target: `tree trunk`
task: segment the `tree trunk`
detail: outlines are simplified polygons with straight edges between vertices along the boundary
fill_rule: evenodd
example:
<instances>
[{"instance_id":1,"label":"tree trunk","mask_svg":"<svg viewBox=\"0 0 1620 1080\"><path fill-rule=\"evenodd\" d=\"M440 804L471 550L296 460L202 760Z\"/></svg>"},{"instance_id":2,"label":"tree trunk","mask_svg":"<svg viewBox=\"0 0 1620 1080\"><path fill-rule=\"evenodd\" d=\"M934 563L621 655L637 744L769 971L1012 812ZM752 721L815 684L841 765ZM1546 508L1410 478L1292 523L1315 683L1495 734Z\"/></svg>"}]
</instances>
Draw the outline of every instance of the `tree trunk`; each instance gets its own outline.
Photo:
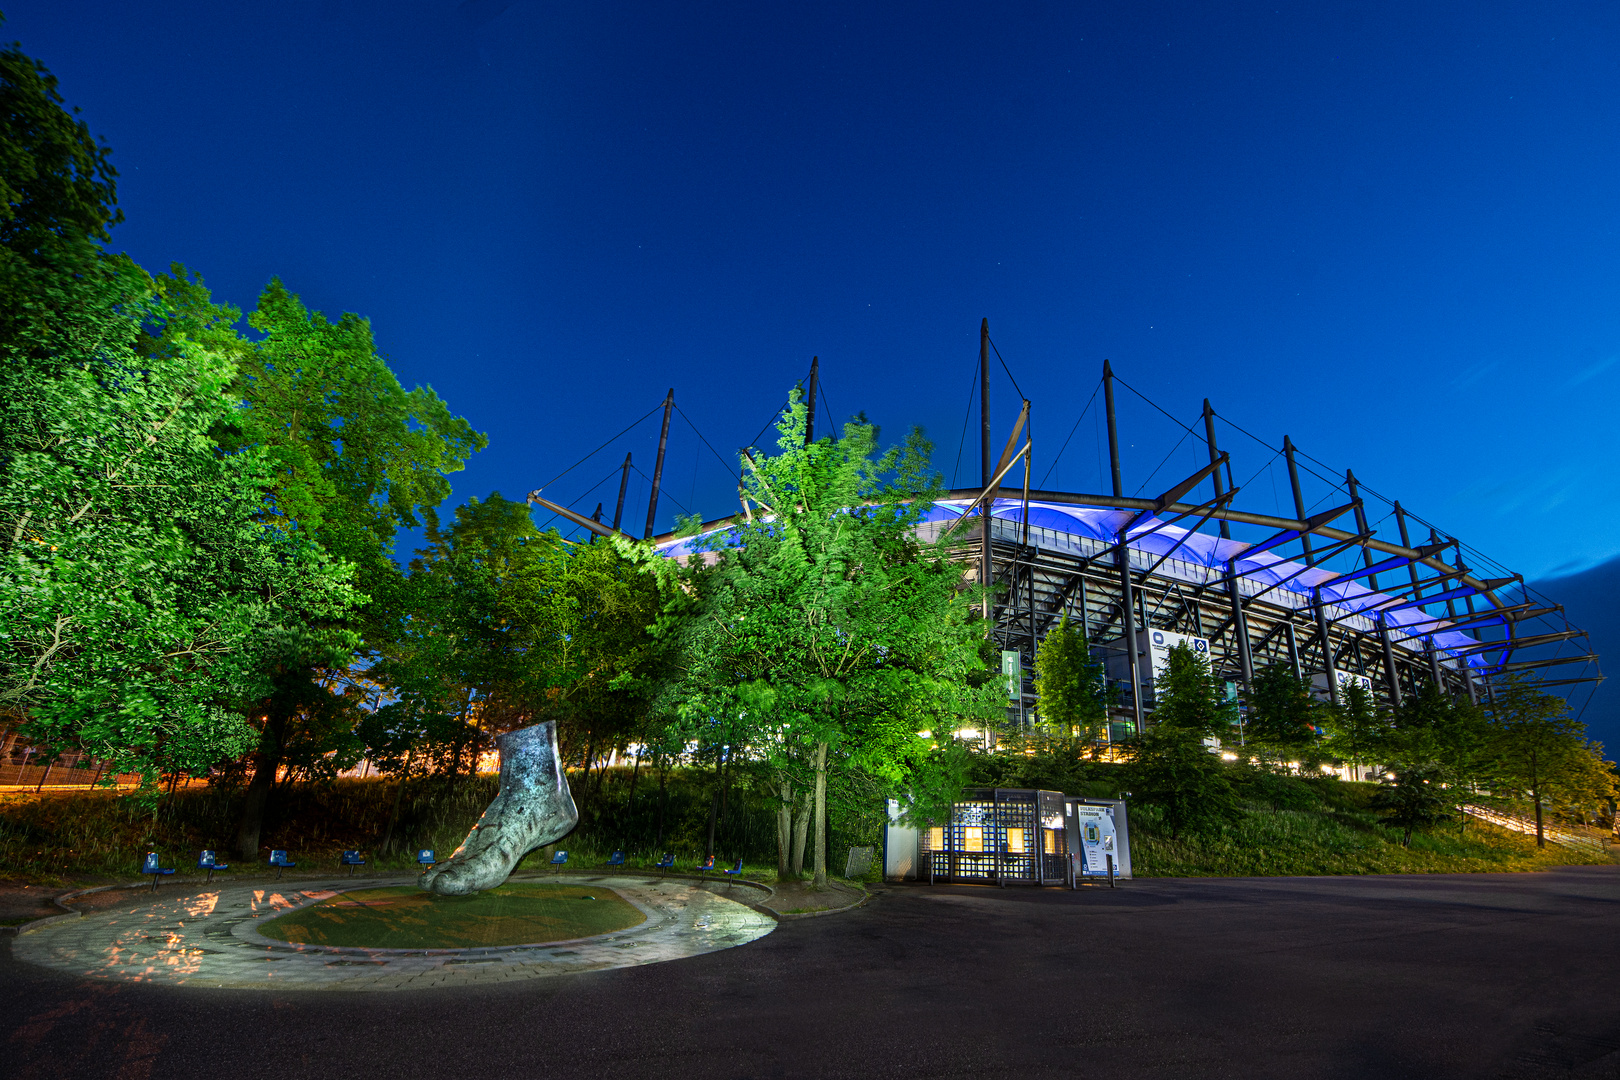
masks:
<instances>
[{"instance_id":1,"label":"tree trunk","mask_svg":"<svg viewBox=\"0 0 1620 1080\"><path fill-rule=\"evenodd\" d=\"M789 871L791 879L797 881L802 875L806 842L811 815L812 800L810 791L803 791L798 794L794 811L793 838Z\"/></svg>"},{"instance_id":2,"label":"tree trunk","mask_svg":"<svg viewBox=\"0 0 1620 1080\"><path fill-rule=\"evenodd\" d=\"M720 784L720 821L723 825L727 817L729 786L732 772L731 755L730 747L726 747L721 763Z\"/></svg>"},{"instance_id":3,"label":"tree trunk","mask_svg":"<svg viewBox=\"0 0 1620 1080\"><path fill-rule=\"evenodd\" d=\"M789 880L792 842L793 795L791 784L788 780L781 780L779 786L779 803L777 811L778 875L779 882Z\"/></svg>"},{"instance_id":4,"label":"tree trunk","mask_svg":"<svg viewBox=\"0 0 1620 1080\"><path fill-rule=\"evenodd\" d=\"M1537 844L1538 848L1545 848L1545 843L1542 800L1539 791L1532 792L1535 808L1535 813Z\"/></svg>"},{"instance_id":5,"label":"tree trunk","mask_svg":"<svg viewBox=\"0 0 1620 1080\"><path fill-rule=\"evenodd\" d=\"M242 859L257 859L266 806L280 766L288 717L279 711L269 716L262 734L259 748L255 755L255 771L246 793L243 812L236 838L236 847Z\"/></svg>"},{"instance_id":6,"label":"tree trunk","mask_svg":"<svg viewBox=\"0 0 1620 1080\"><path fill-rule=\"evenodd\" d=\"M399 817L403 795L408 779L408 773L402 773L396 789L396 794L392 805L391 812L385 831L381 846L381 852L385 854L391 852L391 839Z\"/></svg>"},{"instance_id":7,"label":"tree trunk","mask_svg":"<svg viewBox=\"0 0 1620 1080\"><path fill-rule=\"evenodd\" d=\"M626 827L622 832L628 847L635 833L632 832L634 817L634 800L642 754L638 751L633 769L624 818Z\"/></svg>"},{"instance_id":8,"label":"tree trunk","mask_svg":"<svg viewBox=\"0 0 1620 1080\"><path fill-rule=\"evenodd\" d=\"M827 884L827 870L826 865L827 849L826 827L827 823L826 804L826 766L828 747L826 742L817 744L814 761L816 773L814 797L815 838L814 873L813 884L815 888L825 888Z\"/></svg>"},{"instance_id":9,"label":"tree trunk","mask_svg":"<svg viewBox=\"0 0 1620 1080\"><path fill-rule=\"evenodd\" d=\"M602 764L597 771L597 777L592 791L593 800L600 796L604 786L608 768L614 767L616 756L616 748L611 746L608 754Z\"/></svg>"},{"instance_id":10,"label":"tree trunk","mask_svg":"<svg viewBox=\"0 0 1620 1080\"><path fill-rule=\"evenodd\" d=\"M659 801L657 832L654 846L655 854L661 848L664 834L665 814L667 803L667 768L660 763L659 772L660 778Z\"/></svg>"},{"instance_id":11,"label":"tree trunk","mask_svg":"<svg viewBox=\"0 0 1620 1080\"><path fill-rule=\"evenodd\" d=\"M712 858L715 853L714 843L718 814L720 796L718 790L711 795L711 809L708 821L705 857Z\"/></svg>"}]
</instances>

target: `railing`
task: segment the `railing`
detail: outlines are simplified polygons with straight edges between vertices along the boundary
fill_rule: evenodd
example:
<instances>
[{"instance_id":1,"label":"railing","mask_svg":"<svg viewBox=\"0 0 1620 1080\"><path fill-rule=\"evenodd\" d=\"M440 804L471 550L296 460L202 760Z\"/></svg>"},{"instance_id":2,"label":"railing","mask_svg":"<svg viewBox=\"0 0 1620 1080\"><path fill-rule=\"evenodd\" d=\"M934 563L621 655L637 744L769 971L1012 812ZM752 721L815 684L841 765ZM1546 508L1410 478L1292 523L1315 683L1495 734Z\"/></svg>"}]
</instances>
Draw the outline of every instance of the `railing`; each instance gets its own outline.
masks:
<instances>
[{"instance_id":1,"label":"railing","mask_svg":"<svg viewBox=\"0 0 1620 1080\"><path fill-rule=\"evenodd\" d=\"M1462 806L1464 812L1481 820L1502 828L1534 836L1537 831L1534 820L1473 804ZM1546 840L1563 846L1603 853L1607 850L1605 843L1598 838L1579 834L1554 826L1543 824L1542 833Z\"/></svg>"}]
</instances>

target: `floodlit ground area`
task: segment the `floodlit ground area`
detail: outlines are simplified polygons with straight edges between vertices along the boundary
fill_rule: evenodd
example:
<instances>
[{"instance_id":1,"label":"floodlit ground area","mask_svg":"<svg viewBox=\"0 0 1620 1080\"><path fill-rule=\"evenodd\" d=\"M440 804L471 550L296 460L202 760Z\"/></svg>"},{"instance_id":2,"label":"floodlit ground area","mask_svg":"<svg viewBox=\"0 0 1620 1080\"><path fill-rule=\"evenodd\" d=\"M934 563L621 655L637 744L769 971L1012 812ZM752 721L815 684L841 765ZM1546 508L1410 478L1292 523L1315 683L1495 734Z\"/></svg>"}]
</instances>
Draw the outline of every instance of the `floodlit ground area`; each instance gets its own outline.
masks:
<instances>
[{"instance_id":1,"label":"floodlit ground area","mask_svg":"<svg viewBox=\"0 0 1620 1080\"><path fill-rule=\"evenodd\" d=\"M598 1075L621 1077L1271 1077L1580 1078L1620 1076L1620 1014L1613 1006L1612 980L1619 958L1620 867L1600 866L1517 874L1146 880L1082 891L911 886L884 888L867 906L824 918L789 921L751 943L676 961L495 985L372 994L152 986L80 978L22 962L11 952L29 939L0 947L0 1015L7 1017L8 1073L18 1077L243 1077L471 1075L486 1078Z\"/></svg>"},{"instance_id":2,"label":"floodlit ground area","mask_svg":"<svg viewBox=\"0 0 1620 1080\"><path fill-rule=\"evenodd\" d=\"M497 947L583 938L625 929L645 921L646 916L609 887L581 884L509 882L494 889L468 896L439 896L411 885L349 890L277 918L259 929L263 936L290 943L337 947L387 949Z\"/></svg>"}]
</instances>

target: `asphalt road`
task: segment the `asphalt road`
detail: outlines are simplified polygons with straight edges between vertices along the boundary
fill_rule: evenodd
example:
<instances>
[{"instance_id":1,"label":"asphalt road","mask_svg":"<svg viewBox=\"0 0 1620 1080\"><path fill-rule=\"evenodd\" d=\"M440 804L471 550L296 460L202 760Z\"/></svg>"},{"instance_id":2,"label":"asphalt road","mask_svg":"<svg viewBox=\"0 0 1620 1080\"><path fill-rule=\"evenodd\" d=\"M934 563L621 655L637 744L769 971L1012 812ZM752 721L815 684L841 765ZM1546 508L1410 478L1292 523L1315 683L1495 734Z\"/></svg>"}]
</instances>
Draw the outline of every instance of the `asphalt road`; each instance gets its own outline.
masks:
<instances>
[{"instance_id":1,"label":"asphalt road","mask_svg":"<svg viewBox=\"0 0 1620 1080\"><path fill-rule=\"evenodd\" d=\"M1136 881L1111 892L947 887L890 887L853 914L790 922L753 944L688 960L524 983L508 988L367 994L178 990L71 979L0 956L1 1076L146 1080L330 1077L879 1077L1620 1077L1620 927L1620 866L1570 868L1546 874Z\"/></svg>"}]
</instances>

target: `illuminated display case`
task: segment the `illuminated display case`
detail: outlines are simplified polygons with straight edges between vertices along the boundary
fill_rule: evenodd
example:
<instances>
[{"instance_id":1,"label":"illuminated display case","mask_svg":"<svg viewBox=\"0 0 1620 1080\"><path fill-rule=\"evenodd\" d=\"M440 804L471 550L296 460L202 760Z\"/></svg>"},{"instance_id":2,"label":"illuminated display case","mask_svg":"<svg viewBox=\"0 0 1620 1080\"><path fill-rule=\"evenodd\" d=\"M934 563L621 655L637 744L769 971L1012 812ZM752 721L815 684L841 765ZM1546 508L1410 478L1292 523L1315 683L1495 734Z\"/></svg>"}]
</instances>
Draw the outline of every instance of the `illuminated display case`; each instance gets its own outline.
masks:
<instances>
[{"instance_id":1,"label":"illuminated display case","mask_svg":"<svg viewBox=\"0 0 1620 1080\"><path fill-rule=\"evenodd\" d=\"M1069 845L1065 824L1065 796L1059 792L1030 789L968 789L961 800L952 805L949 822L920 832L919 857L930 880L1009 884L1055 885L1067 882Z\"/></svg>"}]
</instances>

